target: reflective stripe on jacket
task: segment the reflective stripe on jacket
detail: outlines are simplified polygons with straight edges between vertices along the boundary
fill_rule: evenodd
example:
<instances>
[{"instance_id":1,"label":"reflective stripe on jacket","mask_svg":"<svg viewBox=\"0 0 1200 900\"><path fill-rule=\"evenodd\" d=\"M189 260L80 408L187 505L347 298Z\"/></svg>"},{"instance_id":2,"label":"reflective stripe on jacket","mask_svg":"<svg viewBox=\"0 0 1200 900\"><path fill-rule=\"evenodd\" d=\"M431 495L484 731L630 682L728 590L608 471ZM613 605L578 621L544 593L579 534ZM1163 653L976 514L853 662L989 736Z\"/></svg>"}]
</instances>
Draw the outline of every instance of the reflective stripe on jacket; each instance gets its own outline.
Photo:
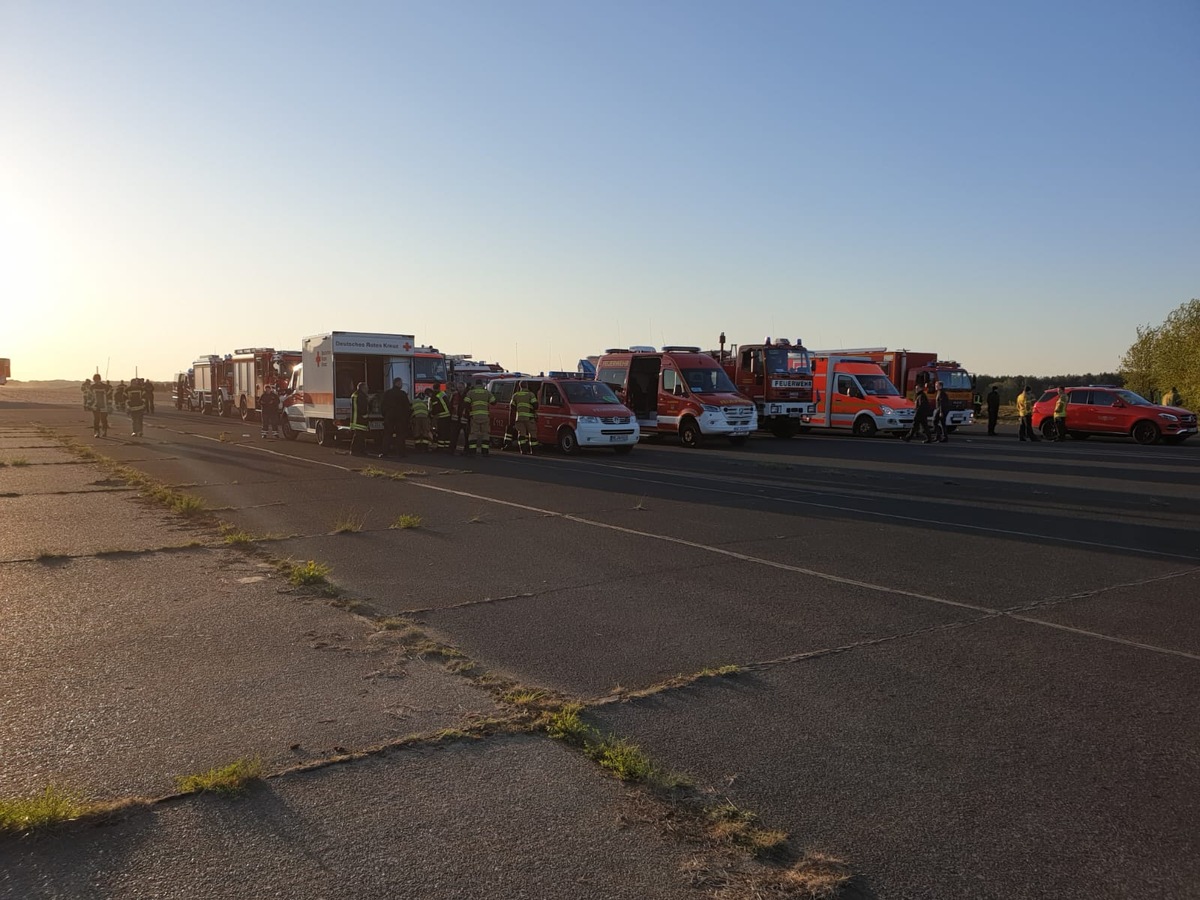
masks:
<instances>
[{"instance_id":1,"label":"reflective stripe on jacket","mask_svg":"<svg viewBox=\"0 0 1200 900\"><path fill-rule=\"evenodd\" d=\"M491 399L491 395L484 387L478 386L473 388L465 394L465 399L468 403L470 408L470 415L473 417L486 417L489 412L489 407Z\"/></svg>"},{"instance_id":2,"label":"reflective stripe on jacket","mask_svg":"<svg viewBox=\"0 0 1200 900\"><path fill-rule=\"evenodd\" d=\"M1065 392L1058 395L1055 405L1053 416L1055 418L1065 418L1067 414L1068 396Z\"/></svg>"},{"instance_id":3,"label":"reflective stripe on jacket","mask_svg":"<svg viewBox=\"0 0 1200 900\"><path fill-rule=\"evenodd\" d=\"M429 418L429 405L426 399L422 397L418 397L411 400L412 418Z\"/></svg>"},{"instance_id":4,"label":"reflective stripe on jacket","mask_svg":"<svg viewBox=\"0 0 1200 900\"><path fill-rule=\"evenodd\" d=\"M367 422L367 416L369 405L369 399L367 395L356 391L352 396L352 407L351 430L369 430L369 426Z\"/></svg>"},{"instance_id":5,"label":"reflective stripe on jacket","mask_svg":"<svg viewBox=\"0 0 1200 900\"><path fill-rule=\"evenodd\" d=\"M536 418L535 414L536 396L531 392L527 390L521 390L514 393L511 399L510 406L514 408L516 412L517 418Z\"/></svg>"}]
</instances>

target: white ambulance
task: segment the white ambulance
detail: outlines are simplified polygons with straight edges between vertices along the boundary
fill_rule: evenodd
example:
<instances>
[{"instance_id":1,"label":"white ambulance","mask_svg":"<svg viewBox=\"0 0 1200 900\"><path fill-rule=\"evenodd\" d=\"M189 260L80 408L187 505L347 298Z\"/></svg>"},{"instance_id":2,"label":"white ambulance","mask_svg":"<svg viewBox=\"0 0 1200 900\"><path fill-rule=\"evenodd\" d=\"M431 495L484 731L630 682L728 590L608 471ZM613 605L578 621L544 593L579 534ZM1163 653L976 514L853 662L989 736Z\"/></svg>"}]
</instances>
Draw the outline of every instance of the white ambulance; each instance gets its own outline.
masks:
<instances>
[{"instance_id":1,"label":"white ambulance","mask_svg":"<svg viewBox=\"0 0 1200 900\"><path fill-rule=\"evenodd\" d=\"M368 420L371 430L381 432L383 427L380 403L382 392L392 386L393 379L400 378L411 397L413 386L413 361L415 342L412 335L333 331L304 338L301 350L301 363L294 368L284 398L283 433L290 440L302 433L314 434L321 445L331 446L341 434L348 437L351 415L351 398L358 383L365 382L370 399Z\"/></svg>"}]
</instances>

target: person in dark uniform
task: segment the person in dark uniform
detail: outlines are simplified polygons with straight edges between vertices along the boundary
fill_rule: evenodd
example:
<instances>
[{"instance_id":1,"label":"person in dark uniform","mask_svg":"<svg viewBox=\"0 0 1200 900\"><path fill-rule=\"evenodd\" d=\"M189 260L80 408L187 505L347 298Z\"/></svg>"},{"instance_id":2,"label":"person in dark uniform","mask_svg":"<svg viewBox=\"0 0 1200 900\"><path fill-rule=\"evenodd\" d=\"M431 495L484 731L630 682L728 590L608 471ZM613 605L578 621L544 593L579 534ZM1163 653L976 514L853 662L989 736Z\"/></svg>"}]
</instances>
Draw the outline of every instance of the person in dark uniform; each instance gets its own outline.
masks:
<instances>
[{"instance_id":1,"label":"person in dark uniform","mask_svg":"<svg viewBox=\"0 0 1200 900\"><path fill-rule=\"evenodd\" d=\"M933 440L929 424L929 418L931 406L923 384L918 384L914 398L914 416L913 423L908 433L902 436L903 441L908 442L921 431L925 437L924 443L931 443Z\"/></svg>"},{"instance_id":2,"label":"person in dark uniform","mask_svg":"<svg viewBox=\"0 0 1200 900\"><path fill-rule=\"evenodd\" d=\"M1000 398L997 387L993 385L987 397L987 401L988 435L995 435L1000 405Z\"/></svg>"},{"instance_id":3,"label":"person in dark uniform","mask_svg":"<svg viewBox=\"0 0 1200 900\"><path fill-rule=\"evenodd\" d=\"M403 380L395 377L392 387L383 393L381 403L384 430L379 458L386 457L392 444L396 445L396 454L402 457L407 455L407 445L409 424L412 414L411 400L403 387Z\"/></svg>"},{"instance_id":4,"label":"person in dark uniform","mask_svg":"<svg viewBox=\"0 0 1200 900\"><path fill-rule=\"evenodd\" d=\"M144 436L143 416L145 411L145 402L141 379L133 378L126 393L126 404L132 423L132 436Z\"/></svg>"},{"instance_id":5,"label":"person in dark uniform","mask_svg":"<svg viewBox=\"0 0 1200 900\"><path fill-rule=\"evenodd\" d=\"M258 402L261 420L261 438L265 440L270 436L272 440L278 439L279 429L279 422L281 399L275 388L274 384L269 381L264 385L263 393Z\"/></svg>"},{"instance_id":6,"label":"person in dark uniform","mask_svg":"<svg viewBox=\"0 0 1200 900\"><path fill-rule=\"evenodd\" d=\"M111 406L111 394L108 385L102 381L101 377L98 373L93 376L92 389L91 387L94 437L108 436L108 416Z\"/></svg>"},{"instance_id":7,"label":"person in dark uniform","mask_svg":"<svg viewBox=\"0 0 1200 900\"><path fill-rule=\"evenodd\" d=\"M146 405L146 412L151 415L155 413L154 402L155 387L152 380L143 380L143 392Z\"/></svg>"},{"instance_id":8,"label":"person in dark uniform","mask_svg":"<svg viewBox=\"0 0 1200 900\"><path fill-rule=\"evenodd\" d=\"M935 440L939 442L948 442L948 415L950 411L950 401L948 393L940 382L935 382L934 419L933 428Z\"/></svg>"},{"instance_id":9,"label":"person in dark uniform","mask_svg":"<svg viewBox=\"0 0 1200 900\"><path fill-rule=\"evenodd\" d=\"M443 384L438 383L430 398L430 414L433 424L433 445L440 450L451 451L451 424L452 420L449 399Z\"/></svg>"}]
</instances>

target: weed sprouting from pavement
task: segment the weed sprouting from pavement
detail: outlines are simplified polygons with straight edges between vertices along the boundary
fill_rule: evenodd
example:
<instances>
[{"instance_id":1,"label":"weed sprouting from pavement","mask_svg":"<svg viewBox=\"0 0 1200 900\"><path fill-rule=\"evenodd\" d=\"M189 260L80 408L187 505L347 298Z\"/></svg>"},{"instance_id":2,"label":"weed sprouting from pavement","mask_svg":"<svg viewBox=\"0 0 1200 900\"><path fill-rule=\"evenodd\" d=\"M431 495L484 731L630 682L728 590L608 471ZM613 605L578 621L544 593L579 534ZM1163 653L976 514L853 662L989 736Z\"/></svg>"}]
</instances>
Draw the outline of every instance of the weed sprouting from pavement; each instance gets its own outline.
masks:
<instances>
[{"instance_id":1,"label":"weed sprouting from pavement","mask_svg":"<svg viewBox=\"0 0 1200 900\"><path fill-rule=\"evenodd\" d=\"M395 519L388 528L395 529L407 529L418 528L422 523L422 519L419 515L407 514L402 514Z\"/></svg>"},{"instance_id":2,"label":"weed sprouting from pavement","mask_svg":"<svg viewBox=\"0 0 1200 900\"><path fill-rule=\"evenodd\" d=\"M697 678L706 678L725 677L738 674L740 670L737 665L724 665L716 668L706 668L697 673Z\"/></svg>"},{"instance_id":3,"label":"weed sprouting from pavement","mask_svg":"<svg viewBox=\"0 0 1200 900\"><path fill-rule=\"evenodd\" d=\"M330 566L309 560L303 564L297 563L291 564L288 569L288 580L295 585L302 586L326 584L328 575L333 571Z\"/></svg>"},{"instance_id":4,"label":"weed sprouting from pavement","mask_svg":"<svg viewBox=\"0 0 1200 900\"><path fill-rule=\"evenodd\" d=\"M57 785L48 785L40 792L30 797L15 799L0 799L0 833L8 832L19 833L46 826L74 820L88 812L88 807L80 797L72 791Z\"/></svg>"},{"instance_id":5,"label":"weed sprouting from pavement","mask_svg":"<svg viewBox=\"0 0 1200 900\"><path fill-rule=\"evenodd\" d=\"M365 515L353 510L341 510L335 517L332 527L332 533L336 534L355 533L361 532L365 524Z\"/></svg>"},{"instance_id":6,"label":"weed sprouting from pavement","mask_svg":"<svg viewBox=\"0 0 1200 900\"><path fill-rule=\"evenodd\" d=\"M233 795L244 791L251 782L261 779L264 771L261 758L238 759L223 767L212 768L205 772L177 778L177 787L180 793L191 793L210 792L226 795Z\"/></svg>"},{"instance_id":7,"label":"weed sprouting from pavement","mask_svg":"<svg viewBox=\"0 0 1200 900\"><path fill-rule=\"evenodd\" d=\"M173 493L167 504L174 512L187 517L198 515L205 511L205 502L200 498L193 495Z\"/></svg>"},{"instance_id":8,"label":"weed sprouting from pavement","mask_svg":"<svg viewBox=\"0 0 1200 900\"><path fill-rule=\"evenodd\" d=\"M252 534L243 530L237 528L226 531L223 537L225 543L232 546L247 546L253 543L255 539Z\"/></svg>"},{"instance_id":9,"label":"weed sprouting from pavement","mask_svg":"<svg viewBox=\"0 0 1200 900\"><path fill-rule=\"evenodd\" d=\"M31 465L28 459L24 457L16 457L10 460L9 464L14 467L26 467Z\"/></svg>"}]
</instances>

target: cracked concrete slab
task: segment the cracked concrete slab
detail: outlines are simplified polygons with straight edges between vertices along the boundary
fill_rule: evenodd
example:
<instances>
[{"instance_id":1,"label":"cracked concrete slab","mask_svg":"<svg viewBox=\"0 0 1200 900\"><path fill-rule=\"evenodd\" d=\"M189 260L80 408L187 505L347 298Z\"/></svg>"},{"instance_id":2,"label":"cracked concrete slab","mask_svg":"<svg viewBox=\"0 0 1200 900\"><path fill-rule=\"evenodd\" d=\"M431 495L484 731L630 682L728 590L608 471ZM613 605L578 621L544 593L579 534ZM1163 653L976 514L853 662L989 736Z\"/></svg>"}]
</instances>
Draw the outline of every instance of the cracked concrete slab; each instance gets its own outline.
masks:
<instances>
[{"instance_id":1,"label":"cracked concrete slab","mask_svg":"<svg viewBox=\"0 0 1200 900\"><path fill-rule=\"evenodd\" d=\"M61 564L19 563L0 566L0 657L6 661L5 688L0 704L0 796L18 794L56 781L76 785L95 798L171 791L175 777L259 754L269 769L454 725L496 712L489 696L434 664L408 658L391 643L391 637L319 598L294 594L272 568L230 549L76 559Z\"/></svg>"},{"instance_id":2,"label":"cracked concrete slab","mask_svg":"<svg viewBox=\"0 0 1200 900\"><path fill-rule=\"evenodd\" d=\"M0 843L0 896L36 900L76 896L166 900L201 898L241 900L251 891L257 897L353 897L359 900L462 900L486 898L645 900L703 900L712 894L687 884L682 868L693 852L638 816L628 788L606 776L584 757L544 738L527 737L452 744L436 750L392 752L386 756L271 780L233 801L201 796L158 806L102 828L78 829L20 842Z\"/></svg>"}]
</instances>

